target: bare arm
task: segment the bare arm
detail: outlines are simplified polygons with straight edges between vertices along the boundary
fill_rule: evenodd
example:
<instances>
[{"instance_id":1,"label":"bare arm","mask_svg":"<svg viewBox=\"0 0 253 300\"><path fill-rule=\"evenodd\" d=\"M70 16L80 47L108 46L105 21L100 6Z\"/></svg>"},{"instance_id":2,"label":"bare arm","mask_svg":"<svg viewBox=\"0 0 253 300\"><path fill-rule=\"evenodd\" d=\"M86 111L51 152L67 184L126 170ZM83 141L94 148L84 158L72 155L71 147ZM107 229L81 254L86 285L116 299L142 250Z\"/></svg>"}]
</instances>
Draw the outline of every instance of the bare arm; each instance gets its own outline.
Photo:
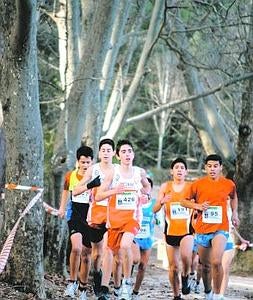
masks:
<instances>
[{"instance_id":1,"label":"bare arm","mask_svg":"<svg viewBox=\"0 0 253 300\"><path fill-rule=\"evenodd\" d=\"M143 169L141 169L141 181L143 188L141 190L142 193L148 195L150 195L151 191L151 186L148 180L146 175L146 171Z\"/></svg>"},{"instance_id":2,"label":"bare arm","mask_svg":"<svg viewBox=\"0 0 253 300\"><path fill-rule=\"evenodd\" d=\"M168 201L168 196L165 196L165 193L166 183L163 183L160 188L159 191L157 199L155 204L153 208L153 212L155 213L159 211L160 211L160 210L166 201Z\"/></svg>"},{"instance_id":3,"label":"bare arm","mask_svg":"<svg viewBox=\"0 0 253 300\"><path fill-rule=\"evenodd\" d=\"M238 216L238 197L236 192L235 190L233 197L231 197L230 206L231 204L232 214L232 220L231 218L232 224L236 227L238 227L240 222Z\"/></svg>"},{"instance_id":4,"label":"bare arm","mask_svg":"<svg viewBox=\"0 0 253 300\"><path fill-rule=\"evenodd\" d=\"M87 184L92 178L92 166L88 168L83 177L79 182L74 188L72 192L73 196L79 195L88 190L87 185Z\"/></svg>"},{"instance_id":5,"label":"bare arm","mask_svg":"<svg viewBox=\"0 0 253 300\"><path fill-rule=\"evenodd\" d=\"M59 210L58 215L60 218L64 218L66 209L66 206L68 201L69 195L69 191L67 190L63 190L61 197L60 207Z\"/></svg>"},{"instance_id":6,"label":"bare arm","mask_svg":"<svg viewBox=\"0 0 253 300\"><path fill-rule=\"evenodd\" d=\"M116 187L112 189L110 187L113 179L114 171L111 171L105 178L102 184L98 187L95 197L95 201L100 201L104 199L108 198L113 195L124 192L125 191L125 187L124 184L120 184Z\"/></svg>"}]
</instances>

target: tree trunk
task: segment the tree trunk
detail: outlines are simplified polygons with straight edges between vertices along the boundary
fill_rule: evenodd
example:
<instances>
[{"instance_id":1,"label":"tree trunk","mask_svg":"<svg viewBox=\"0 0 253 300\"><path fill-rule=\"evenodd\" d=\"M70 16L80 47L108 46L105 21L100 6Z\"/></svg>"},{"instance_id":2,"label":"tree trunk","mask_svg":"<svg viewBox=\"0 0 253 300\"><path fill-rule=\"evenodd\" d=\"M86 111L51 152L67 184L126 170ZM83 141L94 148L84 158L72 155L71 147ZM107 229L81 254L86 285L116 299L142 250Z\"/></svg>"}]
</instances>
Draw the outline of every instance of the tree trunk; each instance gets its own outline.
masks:
<instances>
[{"instance_id":1,"label":"tree trunk","mask_svg":"<svg viewBox=\"0 0 253 300\"><path fill-rule=\"evenodd\" d=\"M239 230L241 235L246 239L252 242L253 238L253 220L252 216L253 206L253 186L252 182L253 174L253 121L252 123L253 115L253 96L252 92L253 88L253 80L249 80L242 97L242 104L241 119L239 127L239 133L237 153L236 178L239 200L239 215L241 223ZM237 255L236 264L235 266L237 270L252 272L253 268L253 255L251 250L242 254L241 253ZM245 66L246 70L252 72L253 68L253 28L250 24L247 43L246 42L247 47L245 51ZM249 24L253 23L253 2L251 2L251 16Z\"/></svg>"},{"instance_id":2,"label":"tree trunk","mask_svg":"<svg viewBox=\"0 0 253 300\"><path fill-rule=\"evenodd\" d=\"M30 186L43 186L43 140L39 106L36 34L37 30L37 1L19 0L6 4L0 3L1 30L4 34L4 54L0 79L1 83L1 99L3 99L4 125L6 136L6 182ZM22 219L18 228L5 273L5 278L14 284L23 286L25 290L36 294L39 299L45 299L43 257L43 221L44 211L42 205L42 201L38 201L26 216ZM5 237L7 236L23 210L35 194L35 192L27 191L12 190L6 191L5 204L5 216L4 229Z\"/></svg>"},{"instance_id":3,"label":"tree trunk","mask_svg":"<svg viewBox=\"0 0 253 300\"><path fill-rule=\"evenodd\" d=\"M165 0L156 0L155 3L152 14L147 35L143 49L138 63L134 77L129 88L122 104L107 133L107 135L113 138L117 133L119 129L126 117L126 116L130 109L131 103L134 99L138 89L141 80L144 74L145 70L145 66L155 43L159 35L163 22L163 18L165 6Z\"/></svg>"}]
</instances>

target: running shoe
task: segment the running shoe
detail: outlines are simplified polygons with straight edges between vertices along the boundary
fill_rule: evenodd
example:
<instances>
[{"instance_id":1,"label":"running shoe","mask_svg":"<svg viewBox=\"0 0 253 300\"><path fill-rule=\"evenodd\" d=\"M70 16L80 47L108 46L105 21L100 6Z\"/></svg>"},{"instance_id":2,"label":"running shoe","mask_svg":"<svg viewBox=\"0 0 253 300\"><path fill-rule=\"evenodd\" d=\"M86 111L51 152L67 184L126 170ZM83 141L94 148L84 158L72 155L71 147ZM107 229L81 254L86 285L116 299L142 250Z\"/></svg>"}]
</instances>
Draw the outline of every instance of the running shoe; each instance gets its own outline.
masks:
<instances>
[{"instance_id":1,"label":"running shoe","mask_svg":"<svg viewBox=\"0 0 253 300\"><path fill-rule=\"evenodd\" d=\"M123 278L122 287L121 294L119 299L122 300L131 300L132 296L132 284L128 282L124 279Z\"/></svg>"},{"instance_id":2,"label":"running shoe","mask_svg":"<svg viewBox=\"0 0 253 300\"><path fill-rule=\"evenodd\" d=\"M209 293L205 293L205 300L212 300L213 298L213 293L211 290Z\"/></svg>"},{"instance_id":3,"label":"running shoe","mask_svg":"<svg viewBox=\"0 0 253 300\"><path fill-rule=\"evenodd\" d=\"M96 296L98 296L101 288L102 270L101 272L101 270L98 272L94 271L93 276L93 290Z\"/></svg>"},{"instance_id":4,"label":"running shoe","mask_svg":"<svg viewBox=\"0 0 253 300\"><path fill-rule=\"evenodd\" d=\"M191 290L190 282L188 278L188 274L187 276L183 276L181 277L182 281L182 294L185 295L189 294Z\"/></svg>"},{"instance_id":5,"label":"running shoe","mask_svg":"<svg viewBox=\"0 0 253 300\"><path fill-rule=\"evenodd\" d=\"M174 296L173 300L183 300L183 297L182 299L180 294L179 296Z\"/></svg>"},{"instance_id":6,"label":"running shoe","mask_svg":"<svg viewBox=\"0 0 253 300\"><path fill-rule=\"evenodd\" d=\"M140 298L138 294L134 294L133 292L131 300L139 300Z\"/></svg>"},{"instance_id":7,"label":"running shoe","mask_svg":"<svg viewBox=\"0 0 253 300\"><path fill-rule=\"evenodd\" d=\"M100 294L99 295L97 299L100 300L109 300L110 298L109 288L105 286L101 286Z\"/></svg>"},{"instance_id":8,"label":"running shoe","mask_svg":"<svg viewBox=\"0 0 253 300\"><path fill-rule=\"evenodd\" d=\"M64 291L64 296L69 296L67 297L75 298L78 288L78 283L76 282L70 282L67 286L65 292Z\"/></svg>"},{"instance_id":9,"label":"running shoe","mask_svg":"<svg viewBox=\"0 0 253 300\"><path fill-rule=\"evenodd\" d=\"M80 292L78 300L87 300L88 299L87 296L87 292L88 291L84 290Z\"/></svg>"},{"instance_id":10,"label":"running shoe","mask_svg":"<svg viewBox=\"0 0 253 300\"><path fill-rule=\"evenodd\" d=\"M121 294L122 290L122 286L118 287L120 288L115 288L114 286L114 293L113 291L114 299L116 300L120 299Z\"/></svg>"},{"instance_id":11,"label":"running shoe","mask_svg":"<svg viewBox=\"0 0 253 300\"><path fill-rule=\"evenodd\" d=\"M200 294L200 285L196 283L194 290L194 293L199 294Z\"/></svg>"}]
</instances>

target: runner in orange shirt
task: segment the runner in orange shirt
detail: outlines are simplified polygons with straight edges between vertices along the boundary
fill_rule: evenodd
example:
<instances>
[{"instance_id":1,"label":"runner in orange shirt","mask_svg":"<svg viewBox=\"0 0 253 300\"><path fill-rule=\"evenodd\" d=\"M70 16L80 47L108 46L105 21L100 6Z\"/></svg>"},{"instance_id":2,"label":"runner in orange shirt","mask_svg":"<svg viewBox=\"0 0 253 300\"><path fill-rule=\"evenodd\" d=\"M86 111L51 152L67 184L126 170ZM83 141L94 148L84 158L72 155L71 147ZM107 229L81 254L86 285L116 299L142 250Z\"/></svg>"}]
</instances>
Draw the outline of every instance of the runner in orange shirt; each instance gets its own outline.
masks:
<instances>
[{"instance_id":1,"label":"runner in orange shirt","mask_svg":"<svg viewBox=\"0 0 253 300\"><path fill-rule=\"evenodd\" d=\"M157 201L153 209L154 213L158 211L163 207L165 211L165 229L164 231L166 243L166 248L169 265L169 278L174 295L174 300L178 300L182 299L180 294L179 285L179 275L180 257L182 262L182 271L181 275L182 287L182 294L190 294L190 287L189 276L192 259L193 237L192 233L193 233L191 225L191 210L180 205L180 201L185 198L186 192L189 189L190 183L185 181L185 177L187 173L187 163L181 158L176 158L171 164L171 174L174 180L163 183L160 188Z\"/></svg>"},{"instance_id":2,"label":"runner in orange shirt","mask_svg":"<svg viewBox=\"0 0 253 300\"><path fill-rule=\"evenodd\" d=\"M93 286L95 295L98 295L100 290L102 274L101 270L103 249L103 238L106 231L107 209L107 204L108 200L106 199L102 201L96 202L94 198L98 187L92 188L92 200L90 204L87 216L87 221L91 228L92 234L91 243L92 241L92 250L93 274ZM99 179L102 183L107 173L110 173L114 168L112 161L113 157L115 154L115 145L113 140L105 138L100 141L99 146L99 151L98 155L100 162L93 165L88 169L83 178L79 183L73 190L73 194L76 195L80 194L87 190L87 184L90 180L94 180L99 177ZM120 286L120 278L118 279L121 275L117 277L117 268L115 274L116 285Z\"/></svg>"},{"instance_id":3,"label":"runner in orange shirt","mask_svg":"<svg viewBox=\"0 0 253 300\"><path fill-rule=\"evenodd\" d=\"M133 260L131 247L134 237L137 233L140 227L142 210L141 203L147 197L146 194L150 192L150 185L147 179L145 171L139 167L133 166L134 154L132 144L127 140L122 140L117 143L116 152L117 156L120 161L120 165L115 165L114 170L105 178L103 184L99 187L95 197L96 201L100 201L109 197L107 221L108 233L108 239L106 243L102 269L103 271L101 293L99 300L110 299L109 290L109 283L113 265L113 256L117 259L123 259L124 270L123 271L124 276L122 284L120 299L131 299L131 283L130 279Z\"/></svg>"},{"instance_id":4,"label":"runner in orange shirt","mask_svg":"<svg viewBox=\"0 0 253 300\"><path fill-rule=\"evenodd\" d=\"M234 226L238 226L239 222L237 208L238 210L238 199L234 182L222 176L222 160L220 156L216 154L210 154L205 160L205 168L208 175L197 180L192 184L188 194L185 199L181 201L181 204L186 207L198 210L198 214L195 227L196 235L196 241L198 245L198 249L200 260L202 264L202 275L205 291L205 297L207 300L211 300L221 299L220 290L223 275L222 262L222 258L228 237L229 223L227 213L227 200L230 196L231 201L230 203L232 211L232 222Z\"/></svg>"}]
</instances>

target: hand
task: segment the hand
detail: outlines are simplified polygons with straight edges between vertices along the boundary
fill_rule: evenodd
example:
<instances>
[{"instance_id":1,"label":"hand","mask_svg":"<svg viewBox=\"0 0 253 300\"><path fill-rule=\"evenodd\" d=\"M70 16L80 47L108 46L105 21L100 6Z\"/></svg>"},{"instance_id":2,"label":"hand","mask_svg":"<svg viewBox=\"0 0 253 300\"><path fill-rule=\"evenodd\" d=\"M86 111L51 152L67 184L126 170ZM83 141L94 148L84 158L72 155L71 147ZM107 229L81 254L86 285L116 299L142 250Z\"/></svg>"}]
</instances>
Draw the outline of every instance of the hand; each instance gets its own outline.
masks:
<instances>
[{"instance_id":1,"label":"hand","mask_svg":"<svg viewBox=\"0 0 253 300\"><path fill-rule=\"evenodd\" d=\"M171 199L171 194L167 194L160 200L160 204L163 205L165 203L169 202Z\"/></svg>"},{"instance_id":2,"label":"hand","mask_svg":"<svg viewBox=\"0 0 253 300\"><path fill-rule=\"evenodd\" d=\"M120 183L119 185L115 187L115 192L116 194L120 194L124 192L126 189L124 183Z\"/></svg>"},{"instance_id":3,"label":"hand","mask_svg":"<svg viewBox=\"0 0 253 300\"><path fill-rule=\"evenodd\" d=\"M60 207L58 211L58 216L63 219L65 216L65 210Z\"/></svg>"},{"instance_id":4,"label":"hand","mask_svg":"<svg viewBox=\"0 0 253 300\"><path fill-rule=\"evenodd\" d=\"M91 189L95 187L100 186L101 184L100 176L98 176L95 178L87 184L87 189Z\"/></svg>"},{"instance_id":5,"label":"hand","mask_svg":"<svg viewBox=\"0 0 253 300\"><path fill-rule=\"evenodd\" d=\"M204 211L208 209L210 205L209 206L209 202L205 201L204 203L200 204L198 204L198 207L196 209L200 211Z\"/></svg>"},{"instance_id":6,"label":"hand","mask_svg":"<svg viewBox=\"0 0 253 300\"><path fill-rule=\"evenodd\" d=\"M250 242L246 240L242 240L241 245L239 245L239 249L243 251L245 251L248 247L250 243Z\"/></svg>"}]
</instances>

